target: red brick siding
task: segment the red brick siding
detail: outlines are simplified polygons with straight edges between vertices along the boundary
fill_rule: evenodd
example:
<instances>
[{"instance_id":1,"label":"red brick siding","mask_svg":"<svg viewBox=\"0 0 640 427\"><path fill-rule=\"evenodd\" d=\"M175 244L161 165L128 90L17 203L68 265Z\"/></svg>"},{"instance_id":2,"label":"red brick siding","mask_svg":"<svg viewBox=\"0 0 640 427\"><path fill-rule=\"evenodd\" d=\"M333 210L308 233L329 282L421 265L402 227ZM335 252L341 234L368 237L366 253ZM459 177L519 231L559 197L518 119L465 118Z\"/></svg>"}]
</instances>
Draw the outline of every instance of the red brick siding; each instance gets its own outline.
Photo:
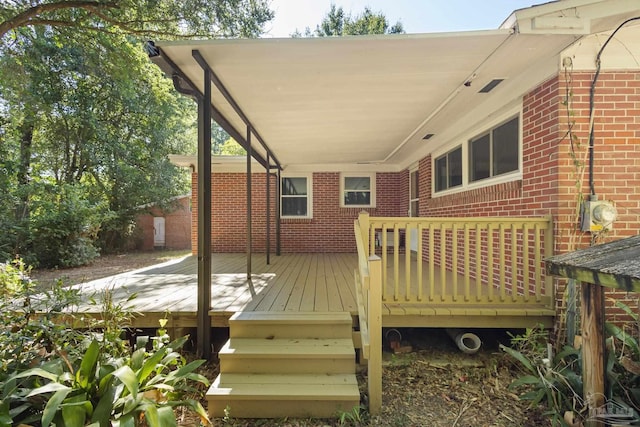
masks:
<instances>
[{"instance_id":1,"label":"red brick siding","mask_svg":"<svg viewBox=\"0 0 640 427\"><path fill-rule=\"evenodd\" d=\"M148 212L140 215L136 218L136 226L141 233L142 238L139 244L139 249L144 250L152 250L154 247L154 228L153 217L165 217L165 247L168 249L189 249L191 244L191 235L192 231L191 222L191 213L190 200L187 196L178 200L174 209L164 211L156 207L152 207Z\"/></svg>"},{"instance_id":2,"label":"red brick siding","mask_svg":"<svg viewBox=\"0 0 640 427\"><path fill-rule=\"evenodd\" d=\"M594 186L599 199L613 201L618 211L618 218L612 230L599 238L599 243L636 235L640 232L640 72L603 72L599 76L595 91L594 104ZM558 179L560 192L558 212L556 216L557 228L556 250L560 253L588 246L592 236L588 233L577 232L573 240L571 231L575 229L576 184L579 180L574 173L573 159L569 154L569 143L565 140L559 153L559 164ZM587 161L586 152L588 146L590 85L595 74L586 72L572 74L570 120L575 121L573 130L580 144L581 160ZM614 297L638 311L638 295L608 290L607 297ZM615 305L612 299L606 298L608 320L614 321L629 320ZM560 106L562 114L560 119L561 133L565 133L567 128L566 108ZM589 194L588 167L581 182L584 194ZM567 85L564 79L560 79L559 86L560 93L564 96Z\"/></svg>"},{"instance_id":3,"label":"red brick siding","mask_svg":"<svg viewBox=\"0 0 640 427\"><path fill-rule=\"evenodd\" d=\"M308 252L355 252L355 239L353 231L353 222L362 208L340 208L340 173L313 173L313 219L281 219L281 248L283 253ZM212 178L212 251L217 252L244 252L246 248L246 173L213 173ZM405 216L408 209L408 173L404 171L399 173L376 173L376 208L367 209L372 215L383 216ZM255 252L264 252L266 247L266 182L264 173L254 173L252 181L252 247ZM274 252L276 239L275 230L276 200L275 176L271 179L271 247ZM194 225L192 251L197 254L197 215L194 208ZM197 202L197 188L193 189L194 207ZM194 188L197 186L197 177L195 173L192 180Z\"/></svg>"},{"instance_id":4,"label":"red brick siding","mask_svg":"<svg viewBox=\"0 0 640 427\"><path fill-rule=\"evenodd\" d=\"M586 148L588 144L589 90L593 73L573 73L572 80L570 114L565 106L566 84L563 76L551 79L523 97L522 123L523 131L523 180L494 185L431 199L431 157L420 160L421 187L420 216L534 216L553 215L555 223L555 252L560 253L589 246L591 234L577 231L577 177L573 158L570 154L570 138L566 137L568 120L575 121L573 131L578 139L573 142L580 145L579 161L586 161ZM601 73L596 89L595 106L595 134L594 177L596 191L600 199L613 200L618 210L619 216L612 230L601 241L612 240L638 234L640 225L640 72L620 73ZM587 169L581 182L585 194L589 193ZM560 305L563 289L560 285L557 299ZM617 297L626 295L618 292Z\"/></svg>"}]
</instances>

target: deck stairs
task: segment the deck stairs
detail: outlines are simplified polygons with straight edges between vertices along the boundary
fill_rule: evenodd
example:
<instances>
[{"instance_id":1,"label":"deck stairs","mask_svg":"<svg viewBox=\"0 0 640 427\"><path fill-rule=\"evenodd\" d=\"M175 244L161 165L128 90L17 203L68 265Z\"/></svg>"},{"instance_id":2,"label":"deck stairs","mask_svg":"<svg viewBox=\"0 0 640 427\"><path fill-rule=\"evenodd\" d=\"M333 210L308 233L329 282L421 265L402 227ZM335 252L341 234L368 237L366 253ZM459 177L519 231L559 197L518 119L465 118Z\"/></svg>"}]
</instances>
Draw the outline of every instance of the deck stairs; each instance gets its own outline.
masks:
<instances>
[{"instance_id":1,"label":"deck stairs","mask_svg":"<svg viewBox=\"0 0 640 427\"><path fill-rule=\"evenodd\" d=\"M209 414L213 417L250 418L328 418L337 416L341 412L350 412L361 403L356 377L355 351L352 336L352 319L350 313L292 312L238 312L229 319L230 338L219 352L220 373L207 392Z\"/></svg>"}]
</instances>

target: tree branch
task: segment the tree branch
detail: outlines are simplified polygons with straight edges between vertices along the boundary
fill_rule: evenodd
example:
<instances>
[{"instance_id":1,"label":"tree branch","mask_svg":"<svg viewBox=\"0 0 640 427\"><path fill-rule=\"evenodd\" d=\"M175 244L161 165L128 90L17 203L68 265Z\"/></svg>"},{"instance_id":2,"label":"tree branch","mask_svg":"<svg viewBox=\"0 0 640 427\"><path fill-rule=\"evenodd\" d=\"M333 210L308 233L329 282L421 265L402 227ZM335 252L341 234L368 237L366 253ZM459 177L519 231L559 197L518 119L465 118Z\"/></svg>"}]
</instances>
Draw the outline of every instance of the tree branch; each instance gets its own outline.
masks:
<instances>
[{"instance_id":1,"label":"tree branch","mask_svg":"<svg viewBox=\"0 0 640 427\"><path fill-rule=\"evenodd\" d=\"M46 13L69 9L83 9L91 11L96 9L109 8L115 9L119 7L117 2L105 1L80 0L78 1L61 1L37 5L27 9L8 19L0 23L0 39L2 39L6 33L21 26L34 25L31 21L38 21L36 18Z\"/></svg>"}]
</instances>

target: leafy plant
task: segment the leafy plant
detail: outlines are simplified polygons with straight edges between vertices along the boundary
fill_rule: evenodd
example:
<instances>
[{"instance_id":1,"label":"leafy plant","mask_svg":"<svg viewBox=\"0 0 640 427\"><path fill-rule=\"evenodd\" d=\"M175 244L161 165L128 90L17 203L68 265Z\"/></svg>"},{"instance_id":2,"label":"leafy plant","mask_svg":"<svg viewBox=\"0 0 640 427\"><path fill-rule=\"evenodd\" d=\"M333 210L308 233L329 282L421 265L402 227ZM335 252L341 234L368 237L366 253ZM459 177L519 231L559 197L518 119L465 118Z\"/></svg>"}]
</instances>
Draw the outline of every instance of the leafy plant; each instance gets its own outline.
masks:
<instances>
[{"instance_id":1,"label":"leafy plant","mask_svg":"<svg viewBox=\"0 0 640 427\"><path fill-rule=\"evenodd\" d=\"M512 337L512 347L501 345L501 349L517 362L522 370L523 374L511 384L510 388L524 390L521 399L529 401L532 407L544 403L548 409L546 413L554 426L563 426L568 425L564 419L565 412L581 413L584 408L582 394L581 361L580 352L572 347L566 345L562 351L553 357L549 357L549 351L545 344L548 337L542 327L527 329L524 335L517 337Z\"/></svg>"},{"instance_id":2,"label":"leafy plant","mask_svg":"<svg viewBox=\"0 0 640 427\"><path fill-rule=\"evenodd\" d=\"M75 361L60 359L48 364L16 374L6 381L2 390L3 402L10 401L18 404L7 411L7 404L1 418L24 423L40 420L43 427L47 427L53 423L57 425L82 426L91 423L105 427L112 423L122 426L140 425L143 420L148 426L164 426L177 425L173 409L178 406L186 406L194 410L208 423L208 418L205 410L197 400L183 398L184 394L195 391L190 382L208 383L207 379L195 372L205 360L198 360L188 363L177 351L186 342L187 336L166 345L161 344L151 352L146 351L147 340L139 340L136 349L130 357L111 359L101 352L100 344L96 339L91 342L81 360Z\"/></svg>"},{"instance_id":3,"label":"leafy plant","mask_svg":"<svg viewBox=\"0 0 640 427\"><path fill-rule=\"evenodd\" d=\"M527 330L522 336L512 337L511 347L501 346L504 351L514 360L522 370L522 375L510 385L514 388L523 390L521 398L530 401L531 405L546 404L553 425L565 426L570 424L565 420L565 414L571 414L572 423L583 422L587 407L583 395L581 350L566 345L554 358L544 354L543 345L547 340L546 334L541 328L537 330ZM613 402L615 407L623 408L630 419L640 420L639 410L640 406L640 346L637 336L640 316L622 302L617 300L613 302L634 320L634 331L630 333L627 329L608 323L606 329L608 335L605 371L607 388L605 392L606 402Z\"/></svg>"},{"instance_id":4,"label":"leafy plant","mask_svg":"<svg viewBox=\"0 0 640 427\"><path fill-rule=\"evenodd\" d=\"M38 197L34 196L31 229L31 236L33 253L39 265L43 267L72 267L86 264L98 256L98 252L93 243L98 225L99 219L96 215L97 208L84 198L81 187L69 185L52 186L43 184Z\"/></svg>"},{"instance_id":5,"label":"leafy plant","mask_svg":"<svg viewBox=\"0 0 640 427\"><path fill-rule=\"evenodd\" d=\"M90 424L98 426L135 426L144 424L150 426L176 426L174 407L185 407L198 413L204 422L208 422L207 414L199 402L188 397L197 393L196 384L208 384L208 380L195 371L205 362L201 359L189 363L179 352L188 337L170 342L165 326L166 320L161 323L156 337L139 337L132 351L121 335L123 322L131 315L105 295L102 320L76 318L71 309L77 298L76 291L68 289L59 283L49 290L39 292L28 276L28 269L21 261L0 265L0 315L5 326L0 335L0 427L22 424L80 426ZM81 321L89 328L78 330L66 325L70 322Z\"/></svg>"},{"instance_id":6,"label":"leafy plant","mask_svg":"<svg viewBox=\"0 0 640 427\"><path fill-rule=\"evenodd\" d=\"M363 414L361 406L356 406L350 411L342 411L338 413L338 425L342 427L345 426L352 426L357 427L363 425Z\"/></svg>"},{"instance_id":7,"label":"leafy plant","mask_svg":"<svg viewBox=\"0 0 640 427\"><path fill-rule=\"evenodd\" d=\"M62 319L70 320L73 316L71 308L79 301L77 291L65 287L59 284L46 291L39 291L29 276L30 269L19 258L10 263L0 264L0 321L4 326L0 335L0 359L3 363L0 367L0 381L13 372L19 372L32 365L46 362L60 352L75 352L84 338L79 332L69 328Z\"/></svg>"},{"instance_id":8,"label":"leafy plant","mask_svg":"<svg viewBox=\"0 0 640 427\"><path fill-rule=\"evenodd\" d=\"M609 390L609 398L614 399L622 405L633 409L636 416L640 411L640 344L637 339L640 325L640 316L624 303L618 300L614 300L614 304L625 312L633 321L623 327L610 323L605 324L606 333L610 336L608 343L609 355L607 367L607 375Z\"/></svg>"}]
</instances>

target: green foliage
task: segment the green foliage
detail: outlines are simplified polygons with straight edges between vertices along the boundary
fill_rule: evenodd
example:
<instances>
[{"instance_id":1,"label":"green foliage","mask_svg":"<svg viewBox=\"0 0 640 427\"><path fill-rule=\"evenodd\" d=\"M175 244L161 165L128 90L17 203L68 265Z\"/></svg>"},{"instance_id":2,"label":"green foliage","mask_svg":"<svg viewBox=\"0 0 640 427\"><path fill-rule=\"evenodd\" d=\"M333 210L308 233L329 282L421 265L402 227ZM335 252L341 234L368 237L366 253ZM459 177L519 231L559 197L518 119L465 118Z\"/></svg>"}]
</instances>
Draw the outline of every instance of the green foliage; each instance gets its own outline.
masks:
<instances>
[{"instance_id":1,"label":"green foliage","mask_svg":"<svg viewBox=\"0 0 640 427\"><path fill-rule=\"evenodd\" d=\"M345 427L350 426L357 427L365 425L365 419L364 414L367 413L363 411L366 409L359 406L355 406L351 411L338 413L338 425L341 427Z\"/></svg>"},{"instance_id":2,"label":"green foliage","mask_svg":"<svg viewBox=\"0 0 640 427\"><path fill-rule=\"evenodd\" d=\"M530 402L532 407L543 403L548 409L547 413L553 426L565 426L564 414L568 411L579 413L583 409L581 369L581 359L579 351L568 346L554 357L549 357L547 344L549 335L540 327L526 329L524 336L512 337L512 346L500 346L517 364L522 373L520 377L511 384L511 388L522 390L521 398Z\"/></svg>"},{"instance_id":3,"label":"green foliage","mask_svg":"<svg viewBox=\"0 0 640 427\"><path fill-rule=\"evenodd\" d=\"M634 311L629 306L615 299L614 304L625 312L634 321L622 327L609 323L604 326L609 337L608 343L609 353L607 367L607 383L609 390L609 395L623 405L633 408L636 414L640 414L640 345L638 339L640 328L640 315Z\"/></svg>"},{"instance_id":4,"label":"green foliage","mask_svg":"<svg viewBox=\"0 0 640 427\"><path fill-rule=\"evenodd\" d=\"M16 374L7 379L2 390L3 402L10 401L21 406L18 415L29 414L26 420L22 420L6 410L3 417L11 417L14 421L41 420L43 427L47 427L52 423L59 425L84 425L97 422L100 426L108 426L115 420L121 425L137 425L143 418L148 426L164 426L177 425L173 409L178 406L188 406L206 420L208 416L198 401L182 398L187 393L193 392L192 381L207 384L207 379L194 372L204 361L200 360L189 363L177 352L186 341L185 337L171 343L156 343L152 351L147 352L145 340L139 340L138 346L130 357L112 358L102 352L100 343L96 339L90 342L82 358L64 363L58 360Z\"/></svg>"},{"instance_id":5,"label":"green foliage","mask_svg":"<svg viewBox=\"0 0 640 427\"><path fill-rule=\"evenodd\" d=\"M403 24L399 21L392 25L388 21L385 15L381 12L373 12L370 7L365 7L364 11L360 14L353 15L345 13L342 7L337 7L333 3L330 9L320 23L313 32L307 27L304 34L305 37L318 37L375 34L399 34L404 33ZM304 35L297 30L292 35L292 37L301 37Z\"/></svg>"},{"instance_id":6,"label":"green foliage","mask_svg":"<svg viewBox=\"0 0 640 427\"><path fill-rule=\"evenodd\" d=\"M23 292L30 289L33 285L29 276L31 268L26 266L24 262L20 259L15 259L14 261L5 263L0 263L0 294L4 300L9 300L19 296Z\"/></svg>"},{"instance_id":7,"label":"green foliage","mask_svg":"<svg viewBox=\"0 0 640 427\"><path fill-rule=\"evenodd\" d=\"M228 138L220 148L220 155L239 156L246 156L246 150L236 142L233 138Z\"/></svg>"},{"instance_id":8,"label":"green foliage","mask_svg":"<svg viewBox=\"0 0 640 427\"><path fill-rule=\"evenodd\" d=\"M504 351L514 360L521 371L521 375L510 387L523 391L521 398L530 401L532 406L543 404L547 406L549 415L553 425L566 426L565 413L572 414L574 422L584 421L587 405L583 395L581 350L566 345L560 353L550 358L545 347L548 337L540 327L526 330L524 335L512 338L511 347L501 346ZM635 335L613 324L606 324L606 330L608 334L605 367L606 383L605 400L625 409L631 414L631 418L640 419L639 411L640 407L640 347L637 337L639 315L622 303L615 300L615 304L634 319Z\"/></svg>"},{"instance_id":9,"label":"green foliage","mask_svg":"<svg viewBox=\"0 0 640 427\"><path fill-rule=\"evenodd\" d=\"M68 311L68 318L72 318L72 308L78 301L77 291L66 288L60 284L49 290L39 291L29 277L29 269L21 260L17 259L10 263L0 264L0 288L3 292L0 296L0 321L4 326L0 335L0 359L2 363L0 370L0 383L13 372L21 372L31 366L46 362L57 355L76 351L77 345L85 339L74 330L67 327L61 320L65 315L64 311Z\"/></svg>"},{"instance_id":10,"label":"green foliage","mask_svg":"<svg viewBox=\"0 0 640 427\"><path fill-rule=\"evenodd\" d=\"M205 361L199 360L188 363L179 351L186 341L187 337L170 342L162 321L156 338L138 337L132 353L116 331L117 326L128 314L110 301L106 301L103 308L106 315L103 321L92 323L91 319L80 319L70 311L77 296L75 292L67 290L60 284L49 291L37 293L27 274L28 270L20 261L0 267L0 284L3 291L0 310L5 328L0 336L0 355L2 362L0 373L0 426L24 424L80 426L91 424L100 426L121 425L176 426L174 408L181 406L197 412L204 422L208 422L207 414L198 401L186 398L196 392L195 384L208 384L207 379L195 372ZM84 321L88 329L81 331L66 326L65 321Z\"/></svg>"},{"instance_id":11,"label":"green foliage","mask_svg":"<svg viewBox=\"0 0 640 427\"><path fill-rule=\"evenodd\" d=\"M19 0L0 6L0 228L0 261L19 255L40 266L70 266L86 263L97 255L96 246L103 252L116 252L130 247L134 220L143 204L164 202L189 190L188 175L169 163L168 154L186 154L195 152L196 105L193 101L177 93L169 80L148 59L142 47L142 39L190 34L209 37L258 36L264 24L274 16L266 0L218 0L212 3L190 0L178 2L162 0L152 2L133 0L113 2L56 2ZM94 209L94 215L88 218L86 209Z\"/></svg>"},{"instance_id":12,"label":"green foliage","mask_svg":"<svg viewBox=\"0 0 640 427\"><path fill-rule=\"evenodd\" d=\"M96 208L84 199L79 187L68 185L46 186L42 195L33 201L31 219L31 246L35 260L42 267L71 267L86 264L98 256L98 252L93 243L99 224L100 219L96 214Z\"/></svg>"},{"instance_id":13,"label":"green foliage","mask_svg":"<svg viewBox=\"0 0 640 427\"><path fill-rule=\"evenodd\" d=\"M4 4L0 9L0 40L10 31L25 26L48 25L63 27L72 26L75 32L88 31L115 33L123 31L143 37L170 36L229 37L254 37L262 33L264 24L273 18L273 13L268 7L268 0L217 0L212 3L190 0L177 1L165 0L148 1L144 0L94 1L86 1L80 2L15 0Z\"/></svg>"}]
</instances>

